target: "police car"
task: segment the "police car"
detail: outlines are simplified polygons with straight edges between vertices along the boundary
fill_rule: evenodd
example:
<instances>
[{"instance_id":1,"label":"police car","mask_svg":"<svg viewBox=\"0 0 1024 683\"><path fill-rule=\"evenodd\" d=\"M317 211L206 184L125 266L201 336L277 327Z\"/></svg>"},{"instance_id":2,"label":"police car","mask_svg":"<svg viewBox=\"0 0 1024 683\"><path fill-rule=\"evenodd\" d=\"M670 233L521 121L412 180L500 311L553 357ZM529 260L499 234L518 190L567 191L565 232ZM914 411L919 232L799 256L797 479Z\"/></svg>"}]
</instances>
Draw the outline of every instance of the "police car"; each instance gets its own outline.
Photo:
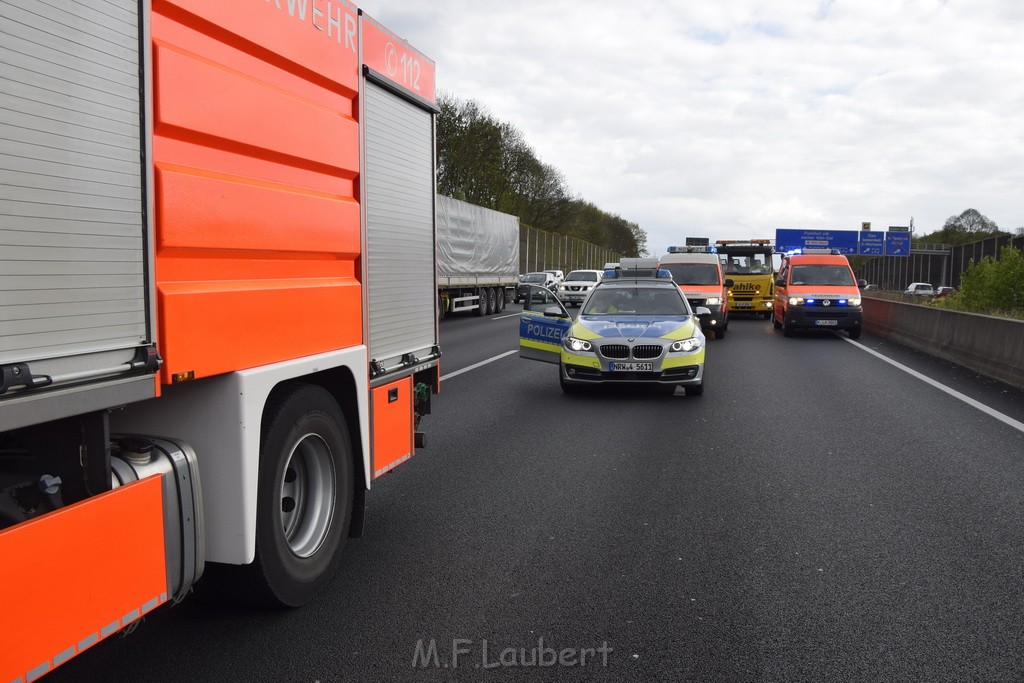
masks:
<instances>
[{"instance_id":1,"label":"police car","mask_svg":"<svg viewBox=\"0 0 1024 683\"><path fill-rule=\"evenodd\" d=\"M532 286L520 320L520 357L559 365L559 383L564 392L574 393L588 386L628 384L660 386L673 391L677 387L684 387L686 395L701 395L704 388L705 338L699 320L712 314L706 307L691 308L668 271L657 269L657 259L622 259L620 268L608 271L582 304L578 318L574 320L554 294L542 287Z\"/></svg>"}]
</instances>

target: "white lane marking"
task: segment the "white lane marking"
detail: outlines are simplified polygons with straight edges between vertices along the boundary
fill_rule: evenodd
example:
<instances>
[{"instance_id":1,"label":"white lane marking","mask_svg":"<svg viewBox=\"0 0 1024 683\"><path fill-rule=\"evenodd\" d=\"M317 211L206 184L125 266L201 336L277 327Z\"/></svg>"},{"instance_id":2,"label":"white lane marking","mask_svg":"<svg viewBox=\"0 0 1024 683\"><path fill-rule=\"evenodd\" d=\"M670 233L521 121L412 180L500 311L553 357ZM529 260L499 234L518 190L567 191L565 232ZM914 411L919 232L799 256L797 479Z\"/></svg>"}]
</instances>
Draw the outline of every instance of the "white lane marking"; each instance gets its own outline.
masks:
<instances>
[{"instance_id":1,"label":"white lane marking","mask_svg":"<svg viewBox=\"0 0 1024 683\"><path fill-rule=\"evenodd\" d=\"M513 317L517 317L523 314L519 313L514 313L512 314L504 315L502 316L492 317L489 319L494 320L499 320L508 318Z\"/></svg>"},{"instance_id":2,"label":"white lane marking","mask_svg":"<svg viewBox=\"0 0 1024 683\"><path fill-rule=\"evenodd\" d=\"M518 353L519 349L514 349L461 369L453 372L442 375L441 380L442 382L448 379L473 370L513 354Z\"/></svg>"},{"instance_id":3,"label":"white lane marking","mask_svg":"<svg viewBox=\"0 0 1024 683\"><path fill-rule=\"evenodd\" d=\"M842 339L852 344L856 347L884 361L934 387L955 398L981 411L1019 431L1024 432L1024 424L943 384L884 355L844 336L837 334Z\"/></svg>"}]
</instances>

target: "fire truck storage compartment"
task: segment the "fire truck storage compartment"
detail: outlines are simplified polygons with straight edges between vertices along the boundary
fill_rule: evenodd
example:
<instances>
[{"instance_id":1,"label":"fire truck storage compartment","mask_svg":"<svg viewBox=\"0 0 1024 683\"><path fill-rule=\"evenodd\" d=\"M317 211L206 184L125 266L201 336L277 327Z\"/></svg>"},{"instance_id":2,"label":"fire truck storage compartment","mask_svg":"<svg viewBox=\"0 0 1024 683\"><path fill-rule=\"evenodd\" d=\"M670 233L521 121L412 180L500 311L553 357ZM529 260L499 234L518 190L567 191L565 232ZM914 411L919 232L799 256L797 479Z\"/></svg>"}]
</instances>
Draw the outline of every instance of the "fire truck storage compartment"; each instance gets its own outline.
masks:
<instances>
[{"instance_id":1,"label":"fire truck storage compartment","mask_svg":"<svg viewBox=\"0 0 1024 683\"><path fill-rule=\"evenodd\" d=\"M410 458L414 451L414 430L412 404L412 377L407 377L372 389L372 400L373 468L375 477L381 475Z\"/></svg>"},{"instance_id":2,"label":"fire truck storage compartment","mask_svg":"<svg viewBox=\"0 0 1024 683\"><path fill-rule=\"evenodd\" d=\"M143 148L139 0L111 0L103 10L76 3L58 7L29 0L11 0L0 4L0 23L17 29L0 31L0 249L0 365L8 381L0 396L5 414L0 430L13 428L26 421L74 414L108 401L84 395L80 384L110 382L125 374L138 349L153 340L148 317L147 221ZM10 408L37 391L23 389L22 379L46 390L48 406L34 399L23 420ZM135 393L140 399L155 392L153 378L139 378ZM121 403L134 395L123 387L116 393ZM59 389L74 383L79 388L67 393Z\"/></svg>"},{"instance_id":3,"label":"fire truck storage compartment","mask_svg":"<svg viewBox=\"0 0 1024 683\"><path fill-rule=\"evenodd\" d=\"M435 275L433 114L367 79L364 87L365 147L364 170L369 310L368 350L370 359L382 363L389 370L400 364L402 357L411 354L420 358L429 354L436 344Z\"/></svg>"}]
</instances>

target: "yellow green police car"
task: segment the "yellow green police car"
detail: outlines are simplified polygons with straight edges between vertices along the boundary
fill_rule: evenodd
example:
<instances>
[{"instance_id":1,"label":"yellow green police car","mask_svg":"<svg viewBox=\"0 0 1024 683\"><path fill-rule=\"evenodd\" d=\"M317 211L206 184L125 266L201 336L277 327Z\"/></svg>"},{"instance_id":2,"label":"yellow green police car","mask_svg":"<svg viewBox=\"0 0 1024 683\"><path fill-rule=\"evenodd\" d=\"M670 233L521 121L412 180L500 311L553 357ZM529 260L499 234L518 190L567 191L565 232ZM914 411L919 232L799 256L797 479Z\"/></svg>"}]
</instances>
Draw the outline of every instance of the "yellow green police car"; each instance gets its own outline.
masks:
<instances>
[{"instance_id":1,"label":"yellow green police car","mask_svg":"<svg viewBox=\"0 0 1024 683\"><path fill-rule=\"evenodd\" d=\"M692 310L668 271L657 269L656 259L623 260L623 267L606 273L604 279L592 289L575 320L552 293L541 287L534 287L526 299L520 322L520 358L558 364L561 389L570 394L588 387L607 385L651 385L673 390L683 386L687 395L702 395L704 387L705 338L699 321L712 313L705 306Z\"/></svg>"}]
</instances>

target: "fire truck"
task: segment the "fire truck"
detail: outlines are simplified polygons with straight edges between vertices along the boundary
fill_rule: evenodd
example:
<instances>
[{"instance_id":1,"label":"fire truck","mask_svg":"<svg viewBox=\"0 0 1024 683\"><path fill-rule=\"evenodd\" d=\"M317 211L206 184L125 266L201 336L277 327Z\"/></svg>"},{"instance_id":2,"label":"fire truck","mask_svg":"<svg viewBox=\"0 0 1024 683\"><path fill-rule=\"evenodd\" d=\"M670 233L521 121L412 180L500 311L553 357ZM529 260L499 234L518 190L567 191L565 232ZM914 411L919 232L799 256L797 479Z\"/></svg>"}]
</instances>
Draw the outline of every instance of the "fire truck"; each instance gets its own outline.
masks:
<instances>
[{"instance_id":1,"label":"fire truck","mask_svg":"<svg viewBox=\"0 0 1024 683\"><path fill-rule=\"evenodd\" d=\"M436 106L433 61L345 0L278 1L176 0L84 0L63 4L1 0L0 10L0 499L0 680L32 681L167 602L183 597L202 576L202 587L266 604L299 606L323 589L339 562L347 538L361 533L365 494L372 481L409 459L423 443L417 427L440 383L435 278L434 138Z\"/></svg>"},{"instance_id":2,"label":"fire truck","mask_svg":"<svg viewBox=\"0 0 1024 683\"><path fill-rule=\"evenodd\" d=\"M721 261L724 274L734 282L727 290L730 310L734 313L753 313L768 319L772 316L774 292L774 249L769 239L752 239L750 240L718 240L715 245Z\"/></svg>"}]
</instances>

